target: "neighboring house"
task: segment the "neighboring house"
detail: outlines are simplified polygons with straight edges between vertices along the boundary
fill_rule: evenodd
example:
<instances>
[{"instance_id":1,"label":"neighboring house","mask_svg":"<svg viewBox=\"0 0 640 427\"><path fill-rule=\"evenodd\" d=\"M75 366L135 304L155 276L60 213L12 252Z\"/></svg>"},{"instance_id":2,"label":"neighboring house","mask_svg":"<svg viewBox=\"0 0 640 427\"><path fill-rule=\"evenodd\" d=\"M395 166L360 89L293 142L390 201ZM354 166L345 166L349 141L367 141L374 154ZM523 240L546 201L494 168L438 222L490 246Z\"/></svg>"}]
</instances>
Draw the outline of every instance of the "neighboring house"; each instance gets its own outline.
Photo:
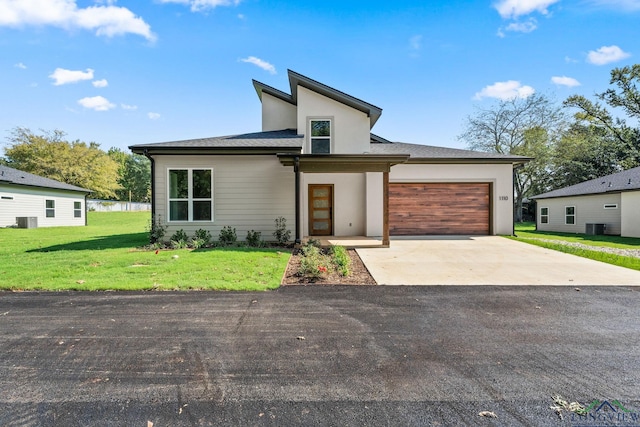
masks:
<instances>
[{"instance_id":1,"label":"neighboring house","mask_svg":"<svg viewBox=\"0 0 640 427\"><path fill-rule=\"evenodd\" d=\"M238 135L130 146L134 153L146 155L152 162L152 210L154 218L168 226L167 235L183 228L190 236L199 228L208 229L216 237L223 226L235 227L240 240L251 230L262 232L262 238L271 239L277 217L285 217L296 241L308 236L362 236L381 237L384 245L388 245L390 235L478 235L513 234L513 167L530 159L523 157L393 142L372 134L371 130L381 115L380 108L289 70L290 94L255 81L253 85L262 103L262 131Z\"/></svg>"},{"instance_id":2,"label":"neighboring house","mask_svg":"<svg viewBox=\"0 0 640 427\"><path fill-rule=\"evenodd\" d=\"M631 169L542 194L532 197L537 203L537 229L541 231L552 231L574 233L604 234L619 235L627 237L640 237L640 167Z\"/></svg>"},{"instance_id":3,"label":"neighboring house","mask_svg":"<svg viewBox=\"0 0 640 427\"><path fill-rule=\"evenodd\" d=\"M18 226L27 228L61 226L81 226L86 225L86 197L91 191L89 190L0 165L0 227Z\"/></svg>"}]
</instances>

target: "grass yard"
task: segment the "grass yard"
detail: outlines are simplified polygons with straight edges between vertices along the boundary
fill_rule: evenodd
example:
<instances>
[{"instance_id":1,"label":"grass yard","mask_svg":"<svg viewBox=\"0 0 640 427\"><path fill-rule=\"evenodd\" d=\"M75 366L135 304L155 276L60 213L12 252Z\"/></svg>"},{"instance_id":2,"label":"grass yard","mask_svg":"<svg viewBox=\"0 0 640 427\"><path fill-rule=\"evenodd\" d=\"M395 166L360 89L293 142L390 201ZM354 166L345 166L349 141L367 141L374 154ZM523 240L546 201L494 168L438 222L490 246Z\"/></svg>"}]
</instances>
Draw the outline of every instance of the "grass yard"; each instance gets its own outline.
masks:
<instances>
[{"instance_id":1,"label":"grass yard","mask_svg":"<svg viewBox=\"0 0 640 427\"><path fill-rule=\"evenodd\" d=\"M552 232L535 231L535 223L517 223L515 229L517 237L510 238L543 247L599 261L640 271L640 258L616 253L604 252L608 248L622 252L626 250L640 250L640 238L634 238L604 235L592 235Z\"/></svg>"},{"instance_id":2,"label":"grass yard","mask_svg":"<svg viewBox=\"0 0 640 427\"><path fill-rule=\"evenodd\" d=\"M0 289L11 290L180 290L203 289L228 290L265 290L278 288L291 253L274 249L234 248L163 250L157 252L138 249L148 243L147 227L150 217L149 212L89 212L87 227L64 227L29 229L0 229Z\"/></svg>"}]
</instances>

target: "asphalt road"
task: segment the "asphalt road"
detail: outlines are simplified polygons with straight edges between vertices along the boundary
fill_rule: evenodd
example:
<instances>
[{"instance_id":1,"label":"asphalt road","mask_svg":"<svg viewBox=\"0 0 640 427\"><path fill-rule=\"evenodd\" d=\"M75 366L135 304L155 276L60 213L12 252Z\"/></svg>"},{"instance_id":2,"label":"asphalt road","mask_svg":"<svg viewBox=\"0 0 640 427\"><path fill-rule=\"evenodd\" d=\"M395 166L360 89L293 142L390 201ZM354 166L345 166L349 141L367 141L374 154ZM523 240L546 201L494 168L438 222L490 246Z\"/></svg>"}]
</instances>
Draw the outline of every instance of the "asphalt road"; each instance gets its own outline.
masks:
<instances>
[{"instance_id":1,"label":"asphalt road","mask_svg":"<svg viewBox=\"0 0 640 427\"><path fill-rule=\"evenodd\" d=\"M0 293L0 426L76 426L309 425L372 426L395 425L509 425L640 425L631 418L640 412L640 287L589 287L578 291L571 287L308 287L286 287L274 292L254 293L196 292L184 293ZM591 417L578 418L566 412L562 421L550 407L555 393L584 404L618 400L628 413L614 405L592 408ZM492 411L498 418L479 417L481 411Z\"/></svg>"}]
</instances>

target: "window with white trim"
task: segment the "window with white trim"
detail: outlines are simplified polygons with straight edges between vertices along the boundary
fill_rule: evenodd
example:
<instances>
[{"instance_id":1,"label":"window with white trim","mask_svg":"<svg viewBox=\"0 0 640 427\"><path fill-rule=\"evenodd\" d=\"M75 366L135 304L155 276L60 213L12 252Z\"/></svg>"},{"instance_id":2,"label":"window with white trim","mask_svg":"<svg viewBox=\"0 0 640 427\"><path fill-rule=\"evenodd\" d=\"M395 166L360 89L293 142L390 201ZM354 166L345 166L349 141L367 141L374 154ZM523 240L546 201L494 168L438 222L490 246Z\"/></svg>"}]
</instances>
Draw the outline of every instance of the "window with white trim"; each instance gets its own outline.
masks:
<instances>
[{"instance_id":1,"label":"window with white trim","mask_svg":"<svg viewBox=\"0 0 640 427\"><path fill-rule=\"evenodd\" d=\"M321 120L310 120L310 134L311 154L331 154L331 120L327 119L323 119Z\"/></svg>"},{"instance_id":2,"label":"window with white trim","mask_svg":"<svg viewBox=\"0 0 640 427\"><path fill-rule=\"evenodd\" d=\"M541 207L540 210L540 223L543 224L547 224L549 221L549 208L547 207Z\"/></svg>"},{"instance_id":3,"label":"window with white trim","mask_svg":"<svg viewBox=\"0 0 640 427\"><path fill-rule=\"evenodd\" d=\"M566 207L565 208L565 225L572 225L576 224L576 210L575 206L568 206Z\"/></svg>"},{"instance_id":4,"label":"window with white trim","mask_svg":"<svg viewBox=\"0 0 640 427\"><path fill-rule=\"evenodd\" d=\"M46 218L55 218L55 200L46 200L45 203L45 214Z\"/></svg>"},{"instance_id":5,"label":"window with white trim","mask_svg":"<svg viewBox=\"0 0 640 427\"><path fill-rule=\"evenodd\" d=\"M169 214L169 221L183 221L192 222L213 220L213 169L169 169L168 174Z\"/></svg>"},{"instance_id":6,"label":"window with white trim","mask_svg":"<svg viewBox=\"0 0 640 427\"><path fill-rule=\"evenodd\" d=\"M82 202L78 201L74 201L74 218L81 218L82 216Z\"/></svg>"}]
</instances>

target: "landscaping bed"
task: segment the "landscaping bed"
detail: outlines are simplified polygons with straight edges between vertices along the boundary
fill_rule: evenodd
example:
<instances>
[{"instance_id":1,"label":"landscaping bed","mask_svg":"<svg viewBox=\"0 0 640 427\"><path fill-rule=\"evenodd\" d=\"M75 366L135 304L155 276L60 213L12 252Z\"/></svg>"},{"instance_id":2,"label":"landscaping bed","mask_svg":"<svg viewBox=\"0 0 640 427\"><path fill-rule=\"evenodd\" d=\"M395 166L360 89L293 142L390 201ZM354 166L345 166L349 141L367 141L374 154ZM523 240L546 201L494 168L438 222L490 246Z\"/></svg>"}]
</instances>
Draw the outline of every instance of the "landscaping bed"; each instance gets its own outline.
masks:
<instances>
[{"instance_id":1,"label":"landscaping bed","mask_svg":"<svg viewBox=\"0 0 640 427\"><path fill-rule=\"evenodd\" d=\"M350 272L348 276L343 276L333 269L329 269L319 278L306 277L300 273L302 257L302 252L298 249L292 253L282 283L284 285L306 285L310 284L321 285L376 285L375 281L354 249L348 249L347 252L351 261Z\"/></svg>"}]
</instances>

